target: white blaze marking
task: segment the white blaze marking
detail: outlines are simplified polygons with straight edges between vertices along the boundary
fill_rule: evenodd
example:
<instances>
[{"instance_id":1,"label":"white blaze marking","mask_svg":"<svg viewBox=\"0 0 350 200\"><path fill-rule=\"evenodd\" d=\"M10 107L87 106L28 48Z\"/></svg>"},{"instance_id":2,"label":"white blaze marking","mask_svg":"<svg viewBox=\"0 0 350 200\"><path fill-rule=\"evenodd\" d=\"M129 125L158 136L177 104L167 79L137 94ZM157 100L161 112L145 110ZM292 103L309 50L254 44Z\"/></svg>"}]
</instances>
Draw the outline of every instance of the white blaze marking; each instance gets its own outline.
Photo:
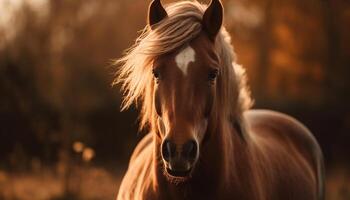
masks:
<instances>
[{"instance_id":1,"label":"white blaze marking","mask_svg":"<svg viewBox=\"0 0 350 200\"><path fill-rule=\"evenodd\" d=\"M190 46L188 46L176 55L175 60L179 69L183 72L186 77L187 74L188 66L190 62L194 62L195 60L195 53L194 49Z\"/></svg>"}]
</instances>

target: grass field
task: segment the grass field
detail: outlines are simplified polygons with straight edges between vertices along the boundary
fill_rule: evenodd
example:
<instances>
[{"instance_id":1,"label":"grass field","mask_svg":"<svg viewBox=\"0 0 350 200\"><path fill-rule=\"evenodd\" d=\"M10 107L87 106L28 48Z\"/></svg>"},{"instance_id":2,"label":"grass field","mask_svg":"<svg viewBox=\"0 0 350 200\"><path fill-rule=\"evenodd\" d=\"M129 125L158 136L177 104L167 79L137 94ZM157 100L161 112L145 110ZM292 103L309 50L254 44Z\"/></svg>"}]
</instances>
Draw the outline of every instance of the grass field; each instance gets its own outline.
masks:
<instances>
[{"instance_id":1,"label":"grass field","mask_svg":"<svg viewBox=\"0 0 350 200\"><path fill-rule=\"evenodd\" d=\"M66 183L65 179L53 170L49 169L43 170L39 172L28 173L7 173L4 171L0 171L0 200L66 200L73 199L96 200L100 200L115 199L120 183L120 174L113 174L102 168L92 167L86 168L74 169L71 174L68 181L68 186L64 183ZM68 194L65 192L67 187L68 187Z\"/></svg>"},{"instance_id":2,"label":"grass field","mask_svg":"<svg viewBox=\"0 0 350 200\"><path fill-rule=\"evenodd\" d=\"M52 169L41 170L36 172L18 173L14 174L3 171L0 171L0 200L75 200L104 200L115 199L123 173L121 172L112 173L103 168L95 167L87 167L83 168L79 167L72 170L72 172L68 181L69 194L65 194L65 188L67 187L64 183L64 178L62 177ZM327 189L326 196L328 200L350 200L350 176L349 169L342 167L336 167L330 170L327 170L327 182L326 187Z\"/></svg>"}]
</instances>

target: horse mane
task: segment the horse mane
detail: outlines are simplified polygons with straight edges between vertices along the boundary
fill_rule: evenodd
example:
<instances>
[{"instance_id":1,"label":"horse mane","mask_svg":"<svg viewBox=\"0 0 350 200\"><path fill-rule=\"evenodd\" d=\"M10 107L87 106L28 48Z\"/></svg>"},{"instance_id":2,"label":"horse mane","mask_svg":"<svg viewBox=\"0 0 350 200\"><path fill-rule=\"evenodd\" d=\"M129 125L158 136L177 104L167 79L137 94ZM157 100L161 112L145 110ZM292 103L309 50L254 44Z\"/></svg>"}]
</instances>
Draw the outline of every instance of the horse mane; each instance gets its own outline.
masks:
<instances>
[{"instance_id":1,"label":"horse mane","mask_svg":"<svg viewBox=\"0 0 350 200\"><path fill-rule=\"evenodd\" d=\"M120 66L112 85L121 83L124 97L122 104L122 110L126 109L134 103L138 106L141 106L140 119L140 130L148 127L151 131L155 131L157 117L154 106L153 99L154 82L152 72L152 66L153 62L157 57L175 50L189 42L198 36L202 31L202 17L207 6L201 4L196 1L183 1L167 5L166 10L169 17L159 22L152 30L147 25L141 34L137 39L135 43L130 49L126 51L124 56L116 61L115 64ZM223 26L216 39L216 46L222 61L221 78L219 89L218 105L219 113L231 119L237 119L241 128L244 132L246 126L244 124L243 112L251 107L252 103L249 90L246 84L246 77L245 70L239 65L235 63L236 58L231 43L231 38Z\"/></svg>"}]
</instances>

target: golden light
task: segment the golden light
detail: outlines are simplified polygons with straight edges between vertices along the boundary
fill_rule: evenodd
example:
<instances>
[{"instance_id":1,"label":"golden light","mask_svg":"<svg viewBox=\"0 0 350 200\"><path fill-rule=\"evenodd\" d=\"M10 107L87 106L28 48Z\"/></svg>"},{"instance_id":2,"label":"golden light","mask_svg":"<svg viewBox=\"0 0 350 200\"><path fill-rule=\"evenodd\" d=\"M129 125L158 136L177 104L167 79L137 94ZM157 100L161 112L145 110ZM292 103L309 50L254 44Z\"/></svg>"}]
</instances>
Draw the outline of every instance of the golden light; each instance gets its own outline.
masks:
<instances>
[{"instance_id":1,"label":"golden light","mask_svg":"<svg viewBox=\"0 0 350 200\"><path fill-rule=\"evenodd\" d=\"M82 158L85 162L89 162L90 161L94 158L95 155L95 151L91 148L88 147L83 150Z\"/></svg>"},{"instance_id":2,"label":"golden light","mask_svg":"<svg viewBox=\"0 0 350 200\"><path fill-rule=\"evenodd\" d=\"M75 142L74 142L72 147L73 149L76 153L80 153L83 152L84 148L84 144L82 142L78 141L77 141Z\"/></svg>"}]
</instances>

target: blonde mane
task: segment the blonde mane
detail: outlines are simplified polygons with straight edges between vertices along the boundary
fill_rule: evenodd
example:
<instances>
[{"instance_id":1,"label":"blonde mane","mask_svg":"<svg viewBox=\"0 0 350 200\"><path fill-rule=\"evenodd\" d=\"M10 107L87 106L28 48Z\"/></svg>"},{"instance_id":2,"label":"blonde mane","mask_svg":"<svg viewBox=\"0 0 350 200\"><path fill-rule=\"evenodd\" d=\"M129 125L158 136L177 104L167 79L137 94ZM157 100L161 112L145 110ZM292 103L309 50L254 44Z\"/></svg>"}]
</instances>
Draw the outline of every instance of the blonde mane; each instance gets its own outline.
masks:
<instances>
[{"instance_id":1,"label":"blonde mane","mask_svg":"<svg viewBox=\"0 0 350 200\"><path fill-rule=\"evenodd\" d=\"M154 60L158 57L166 53L173 51L194 39L202 32L202 16L207 6L201 4L196 1L183 1L168 5L166 9L168 17L157 24L152 31L148 25L137 39L134 45L126 52L125 56L115 62L120 68L117 73L113 84L121 83L124 96L122 106L122 110L126 109L134 103L141 106L140 121L140 129L149 128L153 131L156 123L156 114L153 103L153 94L154 84L152 72L152 65ZM216 39L216 45L222 64L222 69L221 74L222 78L221 85L217 85L220 90L219 104L222 107L219 112L224 116L232 118L238 119L244 130L245 128L242 113L251 107L252 101L250 97L250 93L246 85L246 79L245 70L239 65L235 63L235 56L231 42L231 38L224 28L222 28Z\"/></svg>"}]
</instances>

